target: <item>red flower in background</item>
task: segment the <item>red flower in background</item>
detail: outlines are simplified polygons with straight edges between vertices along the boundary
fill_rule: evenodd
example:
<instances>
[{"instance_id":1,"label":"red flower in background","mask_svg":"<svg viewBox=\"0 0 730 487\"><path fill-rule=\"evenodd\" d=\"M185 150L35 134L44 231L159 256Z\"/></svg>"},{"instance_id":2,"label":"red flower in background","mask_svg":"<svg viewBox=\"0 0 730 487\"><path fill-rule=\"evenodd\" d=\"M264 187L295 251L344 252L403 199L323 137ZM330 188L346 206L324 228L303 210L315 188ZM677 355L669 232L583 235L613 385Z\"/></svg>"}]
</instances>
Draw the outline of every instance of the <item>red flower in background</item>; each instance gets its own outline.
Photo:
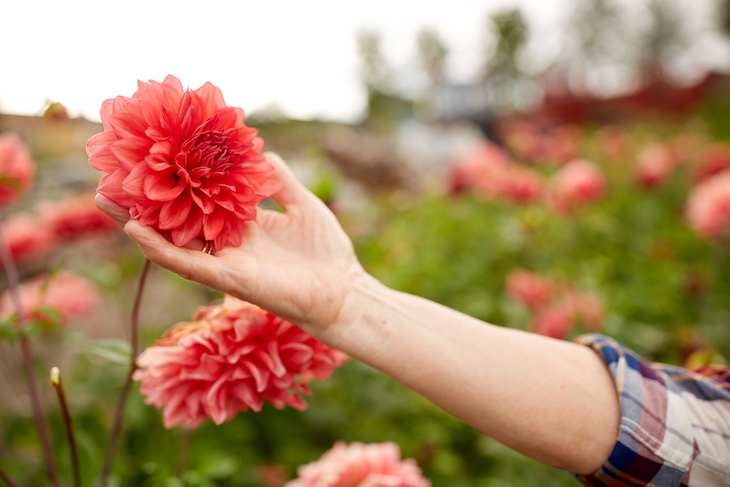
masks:
<instances>
[{"instance_id":1,"label":"red flower in background","mask_svg":"<svg viewBox=\"0 0 730 487\"><path fill-rule=\"evenodd\" d=\"M506 278L506 291L514 299L526 306L530 312L532 320L531 329L536 333L555 338L564 339L577 323L582 323L585 328L591 331L598 331L603 325L604 305L602 300L597 296L577 290L569 283L559 283L533 272L517 268L509 272Z\"/></svg>"},{"instance_id":2,"label":"red flower in background","mask_svg":"<svg viewBox=\"0 0 730 487\"><path fill-rule=\"evenodd\" d=\"M505 179L503 193L506 199L516 204L529 204L537 201L542 198L544 187L545 186L543 177L535 171L525 167L514 165L505 175Z\"/></svg>"},{"instance_id":3,"label":"red flower in background","mask_svg":"<svg viewBox=\"0 0 730 487\"><path fill-rule=\"evenodd\" d=\"M0 208L16 201L22 193L30 189L32 185L36 169L35 164L31 158L30 151L16 134L12 133L4 133L0 135Z\"/></svg>"},{"instance_id":4,"label":"red flower in background","mask_svg":"<svg viewBox=\"0 0 730 487\"><path fill-rule=\"evenodd\" d=\"M514 269L506 276L506 284L507 292L514 298L520 301L527 307L531 309L536 309L548 304L551 300L556 287L554 283L548 279L538 274L522 269Z\"/></svg>"},{"instance_id":5,"label":"red flower in background","mask_svg":"<svg viewBox=\"0 0 730 487\"><path fill-rule=\"evenodd\" d=\"M655 143L648 146L640 152L637 158L636 179L643 186L647 188L656 187L666 180L673 170L675 165L672 151L670 147L659 143Z\"/></svg>"},{"instance_id":6,"label":"red flower in background","mask_svg":"<svg viewBox=\"0 0 730 487\"><path fill-rule=\"evenodd\" d=\"M41 215L49 231L57 238L63 240L69 240L88 235L115 231L119 231L120 227L108 216L97 208L94 203L94 193L75 195L64 200L58 201L44 201L36 205L37 212Z\"/></svg>"},{"instance_id":7,"label":"red flower in background","mask_svg":"<svg viewBox=\"0 0 730 487\"><path fill-rule=\"evenodd\" d=\"M209 417L217 424L230 420L239 412L249 410L260 411L265 400L280 408L289 405L302 411L308 405L296 391L311 394L306 384L315 378L323 380L348 359L346 355L318 341L292 324L249 303L227 296L222 304L201 308L193 317L194 322L177 324L165 333L162 338L140 355L137 362L141 368L135 372L134 379L141 382L140 392L146 396L146 403L164 409L163 419L165 427L170 428L184 423L195 429Z\"/></svg>"},{"instance_id":8,"label":"red flower in background","mask_svg":"<svg viewBox=\"0 0 730 487\"><path fill-rule=\"evenodd\" d=\"M452 193L467 189L482 198L490 200L503 198L516 204L529 204L541 198L544 185L542 176L531 169L514 164L505 150L492 142L485 141L468 152L455 162L451 184Z\"/></svg>"},{"instance_id":9,"label":"red flower in background","mask_svg":"<svg viewBox=\"0 0 730 487\"><path fill-rule=\"evenodd\" d=\"M18 288L19 297L25 318L43 321L47 320L45 308L52 308L60 314L61 324L67 324L72 321L86 316L97 308L100 302L100 298L97 287L87 280L68 271L61 271L51 276L42 276L22 283ZM17 312L9 292L6 291L0 298L0 317L6 318Z\"/></svg>"},{"instance_id":10,"label":"red flower in background","mask_svg":"<svg viewBox=\"0 0 730 487\"><path fill-rule=\"evenodd\" d=\"M178 78L169 75L163 82L138 82L138 89L131 98L120 96L102 102L101 116L105 131L91 138L87 144L89 163L95 168L106 173L97 191L120 205L130 209L130 217L138 219L142 225L154 227L170 238L175 245L183 246L198 236L213 243L215 249L220 249L228 242L235 246L241 245L244 222L256 219L256 204L278 190L280 184L268 179L273 170L261 153L263 142L256 134L258 130L245 126L243 109L226 106L221 91L209 82L196 90L184 90Z\"/></svg>"},{"instance_id":11,"label":"red flower in background","mask_svg":"<svg viewBox=\"0 0 730 487\"><path fill-rule=\"evenodd\" d=\"M694 187L688 197L686 208L686 217L691 228L692 228L705 238L712 241L718 241L730 232L730 169L708 179Z\"/></svg>"},{"instance_id":12,"label":"red flower in background","mask_svg":"<svg viewBox=\"0 0 730 487\"><path fill-rule=\"evenodd\" d=\"M535 333L557 339L565 339L568 333L573 328L575 319L574 309L562 303L558 305L542 309L534 315L531 327Z\"/></svg>"},{"instance_id":13,"label":"red flower in background","mask_svg":"<svg viewBox=\"0 0 730 487\"><path fill-rule=\"evenodd\" d=\"M401 459L401 452L397 444L389 442L377 444L352 443L348 446L343 442L336 442L332 449L324 453L319 460L299 467L297 479L287 482L284 487L431 487L431 482L422 476L421 471L413 459Z\"/></svg>"},{"instance_id":14,"label":"red flower in background","mask_svg":"<svg viewBox=\"0 0 730 487\"><path fill-rule=\"evenodd\" d=\"M561 168L553 177L554 182L552 196L553 207L559 212L565 214L571 214L580 208L602 197L606 188L606 179L598 166L592 162L581 158L570 162Z\"/></svg>"},{"instance_id":15,"label":"red flower in background","mask_svg":"<svg viewBox=\"0 0 730 487\"><path fill-rule=\"evenodd\" d=\"M13 213L2 224L2 234L11 256L16 263L23 263L28 261L45 257L54 250L58 242L55 236L44 222L34 215L27 213Z\"/></svg>"}]
</instances>

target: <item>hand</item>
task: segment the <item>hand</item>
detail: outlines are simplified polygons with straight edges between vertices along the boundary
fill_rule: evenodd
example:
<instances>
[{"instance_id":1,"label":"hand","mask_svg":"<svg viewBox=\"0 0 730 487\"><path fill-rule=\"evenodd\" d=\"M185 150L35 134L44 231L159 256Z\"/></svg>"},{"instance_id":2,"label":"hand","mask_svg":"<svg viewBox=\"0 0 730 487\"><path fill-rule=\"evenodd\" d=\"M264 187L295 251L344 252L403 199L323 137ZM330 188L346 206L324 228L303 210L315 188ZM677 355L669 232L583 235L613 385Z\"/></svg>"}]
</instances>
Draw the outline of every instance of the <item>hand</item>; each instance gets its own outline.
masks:
<instances>
[{"instance_id":1,"label":"hand","mask_svg":"<svg viewBox=\"0 0 730 487\"><path fill-rule=\"evenodd\" d=\"M306 329L315 336L337 320L346 298L357 282L367 276L357 260L351 241L327 206L304 187L277 154L269 153L265 155L275 169L272 178L279 181L283 187L272 198L284 208L283 212L258 208L258 222L246 222L243 243L239 248L225 247L212 256L202 252L203 242L200 238L192 242L185 248L176 247L151 227L143 227L135 220L130 220L128 211L101 195L96 198L97 207L116 220L139 246L149 260L186 278L255 304Z\"/></svg>"}]
</instances>

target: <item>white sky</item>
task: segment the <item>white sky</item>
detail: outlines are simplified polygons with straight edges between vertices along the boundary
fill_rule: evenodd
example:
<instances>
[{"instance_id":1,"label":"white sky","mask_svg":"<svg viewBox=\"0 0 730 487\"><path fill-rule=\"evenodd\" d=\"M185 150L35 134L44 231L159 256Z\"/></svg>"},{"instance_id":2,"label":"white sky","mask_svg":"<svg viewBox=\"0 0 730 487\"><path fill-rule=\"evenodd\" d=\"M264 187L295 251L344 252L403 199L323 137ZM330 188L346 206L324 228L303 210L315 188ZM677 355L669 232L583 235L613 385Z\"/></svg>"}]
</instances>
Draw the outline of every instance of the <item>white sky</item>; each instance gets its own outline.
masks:
<instances>
[{"instance_id":1,"label":"white sky","mask_svg":"<svg viewBox=\"0 0 730 487\"><path fill-rule=\"evenodd\" d=\"M561 46L555 27L565 15L569 0L202 0L195 2L184 0L111 0L0 0L0 113L40 114L47 100L62 102L72 115L97 120L102 100L119 95L130 96L136 89L136 79L161 81L167 74L175 74L186 87L197 88L208 80L221 88L228 104L250 112L276 104L293 117L353 120L363 113L365 94L359 78L356 36L363 28L381 33L384 53L391 66L415 72L417 33L424 28L434 28L450 50L448 72L450 79L465 81L474 76L482 56L487 15L501 8L518 5L523 9L534 37L530 59L533 64L550 59ZM705 7L715 0L673 0Z\"/></svg>"},{"instance_id":2,"label":"white sky","mask_svg":"<svg viewBox=\"0 0 730 487\"><path fill-rule=\"evenodd\" d=\"M11 0L0 2L0 112L24 114L40 114L47 100L62 102L72 115L97 120L102 100L119 95L130 96L136 89L136 79L161 81L167 74L175 74L185 85L195 89L208 80L221 88L228 104L242 107L247 112L278 104L289 115L303 118L354 119L363 111L365 99L358 73L356 34L363 29L375 30L382 35L383 51L391 65L398 67L414 62L416 38L422 28L435 28L450 50L449 67L451 76L468 80L481 58L487 14L504 6L521 5L536 30L558 20L564 0L405 0L259 0L143 1L65 0L61 1Z\"/></svg>"}]
</instances>

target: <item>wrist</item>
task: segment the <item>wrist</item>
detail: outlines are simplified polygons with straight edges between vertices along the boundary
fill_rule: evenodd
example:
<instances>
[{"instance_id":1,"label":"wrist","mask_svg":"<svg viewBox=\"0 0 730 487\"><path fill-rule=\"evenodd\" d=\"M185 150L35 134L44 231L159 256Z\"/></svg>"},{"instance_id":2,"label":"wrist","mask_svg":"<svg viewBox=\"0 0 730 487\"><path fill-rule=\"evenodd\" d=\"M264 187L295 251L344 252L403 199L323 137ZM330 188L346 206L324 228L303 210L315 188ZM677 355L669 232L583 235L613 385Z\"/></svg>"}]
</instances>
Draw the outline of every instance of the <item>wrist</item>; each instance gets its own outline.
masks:
<instances>
[{"instance_id":1,"label":"wrist","mask_svg":"<svg viewBox=\"0 0 730 487\"><path fill-rule=\"evenodd\" d=\"M354 357L358 358L363 347L379 336L381 321L379 317L387 300L387 294L392 291L360 267L348 280L346 293L339 310L330 323L325 326L319 326L307 331L321 341Z\"/></svg>"}]
</instances>

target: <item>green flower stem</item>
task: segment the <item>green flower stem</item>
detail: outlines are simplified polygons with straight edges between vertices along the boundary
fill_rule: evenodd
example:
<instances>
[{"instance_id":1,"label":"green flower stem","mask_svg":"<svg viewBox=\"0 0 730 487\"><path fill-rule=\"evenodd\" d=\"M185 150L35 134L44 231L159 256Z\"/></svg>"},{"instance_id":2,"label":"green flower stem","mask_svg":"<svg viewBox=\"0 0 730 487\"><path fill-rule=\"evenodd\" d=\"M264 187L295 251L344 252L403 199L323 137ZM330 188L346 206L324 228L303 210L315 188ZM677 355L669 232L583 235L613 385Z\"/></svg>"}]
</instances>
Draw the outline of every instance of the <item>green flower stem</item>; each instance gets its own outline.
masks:
<instances>
[{"instance_id":1,"label":"green flower stem","mask_svg":"<svg viewBox=\"0 0 730 487\"><path fill-rule=\"evenodd\" d=\"M126 403L133 381L132 376L137 367L136 360L138 353L138 345L139 313L144 287L150 266L150 261L146 260L138 285L137 291L133 308L131 323L131 345L132 351L130 359L130 369L124 386L118 402L112 431L106 453L101 476L101 487L107 486L117 442L121 432L124 411Z\"/></svg>"},{"instance_id":2,"label":"green flower stem","mask_svg":"<svg viewBox=\"0 0 730 487\"><path fill-rule=\"evenodd\" d=\"M81 479L76 444L73 431L72 422L67 403L59 369L56 367L52 367L50 375L50 385L54 387L56 391L60 405L66 429L69 444L71 460L74 478L74 487L81 487Z\"/></svg>"},{"instance_id":3,"label":"green flower stem","mask_svg":"<svg viewBox=\"0 0 730 487\"><path fill-rule=\"evenodd\" d=\"M3 236L0 231L0 256L7 279L11 298L17 313L17 319L15 326L20 335L19 339L24 366L35 419L41 443L44 458L49 479L54 487L59 487L59 483L53 457L48 429L47 420L44 414L37 383L37 379L32 359L31 343L23 329L25 318L22 308L18 289L19 283L18 272Z\"/></svg>"}]
</instances>

